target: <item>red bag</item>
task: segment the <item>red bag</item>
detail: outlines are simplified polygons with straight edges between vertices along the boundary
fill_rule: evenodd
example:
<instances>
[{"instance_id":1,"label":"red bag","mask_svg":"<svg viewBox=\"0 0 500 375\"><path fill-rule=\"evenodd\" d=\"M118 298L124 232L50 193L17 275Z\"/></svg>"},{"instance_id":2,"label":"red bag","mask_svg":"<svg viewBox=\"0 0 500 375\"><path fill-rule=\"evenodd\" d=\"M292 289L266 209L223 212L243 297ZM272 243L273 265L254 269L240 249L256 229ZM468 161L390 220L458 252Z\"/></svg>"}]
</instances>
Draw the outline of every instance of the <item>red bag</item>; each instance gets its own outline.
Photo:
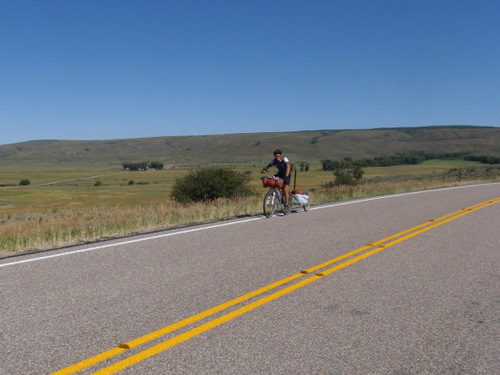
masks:
<instances>
[{"instance_id":1,"label":"red bag","mask_svg":"<svg viewBox=\"0 0 500 375\"><path fill-rule=\"evenodd\" d=\"M282 188L283 186L283 180L279 179L271 178L262 178L263 187L278 188Z\"/></svg>"}]
</instances>

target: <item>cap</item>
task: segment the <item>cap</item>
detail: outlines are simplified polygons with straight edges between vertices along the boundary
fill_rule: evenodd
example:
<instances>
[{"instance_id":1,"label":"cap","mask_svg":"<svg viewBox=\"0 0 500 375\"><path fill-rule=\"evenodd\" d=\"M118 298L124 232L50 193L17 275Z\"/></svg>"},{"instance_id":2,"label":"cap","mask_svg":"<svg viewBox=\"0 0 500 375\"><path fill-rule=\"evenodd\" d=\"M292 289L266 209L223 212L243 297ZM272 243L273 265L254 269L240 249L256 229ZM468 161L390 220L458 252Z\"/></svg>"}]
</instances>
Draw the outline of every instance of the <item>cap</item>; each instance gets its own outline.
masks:
<instances>
[{"instance_id":1,"label":"cap","mask_svg":"<svg viewBox=\"0 0 500 375\"><path fill-rule=\"evenodd\" d=\"M282 151L278 149L274 151L273 154L274 155L278 154L282 154Z\"/></svg>"}]
</instances>

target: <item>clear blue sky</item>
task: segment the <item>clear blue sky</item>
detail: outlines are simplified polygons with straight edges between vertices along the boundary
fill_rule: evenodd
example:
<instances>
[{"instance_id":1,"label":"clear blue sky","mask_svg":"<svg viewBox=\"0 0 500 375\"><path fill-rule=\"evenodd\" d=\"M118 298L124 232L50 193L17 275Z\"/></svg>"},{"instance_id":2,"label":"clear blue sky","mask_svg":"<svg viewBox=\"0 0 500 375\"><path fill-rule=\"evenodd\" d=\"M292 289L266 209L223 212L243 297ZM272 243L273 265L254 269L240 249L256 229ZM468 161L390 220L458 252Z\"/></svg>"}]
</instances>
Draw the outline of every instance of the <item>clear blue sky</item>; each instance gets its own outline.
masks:
<instances>
[{"instance_id":1,"label":"clear blue sky","mask_svg":"<svg viewBox=\"0 0 500 375\"><path fill-rule=\"evenodd\" d=\"M161 136L240 133L254 132L465 124L500 126L500 1L496 0L225 0L166 0L162 1L124 0L0 0L0 144L42 139L110 139Z\"/></svg>"}]
</instances>

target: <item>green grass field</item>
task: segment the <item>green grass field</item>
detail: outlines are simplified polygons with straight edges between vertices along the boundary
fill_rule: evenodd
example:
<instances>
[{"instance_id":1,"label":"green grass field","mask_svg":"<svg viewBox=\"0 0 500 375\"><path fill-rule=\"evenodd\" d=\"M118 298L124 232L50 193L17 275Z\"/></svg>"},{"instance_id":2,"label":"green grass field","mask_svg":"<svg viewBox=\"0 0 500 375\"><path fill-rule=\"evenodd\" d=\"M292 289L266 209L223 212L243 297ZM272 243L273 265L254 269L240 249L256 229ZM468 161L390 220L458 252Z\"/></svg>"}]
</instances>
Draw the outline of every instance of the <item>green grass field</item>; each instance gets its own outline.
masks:
<instances>
[{"instance_id":1,"label":"green grass field","mask_svg":"<svg viewBox=\"0 0 500 375\"><path fill-rule=\"evenodd\" d=\"M413 175L419 175L437 172L444 172L454 168L464 168L481 165L482 163L459 160L429 160L420 164L412 165L403 165L388 167L376 167L364 168L365 173L364 178L370 178L384 176Z\"/></svg>"},{"instance_id":2,"label":"green grass field","mask_svg":"<svg viewBox=\"0 0 500 375\"><path fill-rule=\"evenodd\" d=\"M39 168L33 170L15 168L4 170L0 179L0 222L0 256L29 251L47 249L163 229L262 213L262 198L267 189L262 187L260 170L264 165L240 164L234 166L238 171L250 171L255 195L234 199L220 199L216 201L182 205L171 199L171 189L176 180L190 171L186 168L178 168L155 171L136 172L124 171L119 167ZM322 185L334 179L333 172L323 172L319 164L313 164L308 172L297 171L296 188L311 192L312 205L348 199L457 185L461 184L499 180L500 167L475 167L477 163L449 161L430 161L419 165L412 165L365 169L366 182L356 186L344 186L322 189ZM461 168L464 172L459 175L445 174L451 168ZM19 180L30 179L31 185L19 187Z\"/></svg>"},{"instance_id":3,"label":"green grass field","mask_svg":"<svg viewBox=\"0 0 500 375\"><path fill-rule=\"evenodd\" d=\"M348 199L488 181L499 181L500 166L487 166L469 162L433 160L421 164L378 168L364 168L364 180L357 186L324 186L334 180L333 173L321 171L321 160L350 157L354 160L408 152L453 153L459 152L474 155L499 156L500 129L493 127L461 126L431 126L429 127L356 130L319 130L311 131L144 138L97 141L60 141L56 140L34 141L0 146L0 253L9 254L77 244L120 236L248 215L256 215L262 212L262 198L267 189L262 187L260 170L272 158L271 151L280 147L290 159L297 162L304 161L310 164L309 172L297 172L297 180L291 186L311 193L312 205ZM186 205L182 205L171 199L172 186L178 178L189 172L187 165L228 166L241 171L249 171L255 195ZM121 170L123 162L156 161L172 166L184 166L160 171L133 172ZM20 180L29 180L31 184L19 187ZM224 164L228 159L233 164Z\"/></svg>"},{"instance_id":4,"label":"green grass field","mask_svg":"<svg viewBox=\"0 0 500 375\"><path fill-rule=\"evenodd\" d=\"M39 213L69 209L96 207L131 206L153 204L169 200L172 186L177 179L189 171L185 168L166 169L159 171L123 171L120 167L89 167L69 168L65 167L28 169L3 169L0 184L5 186L0 188L0 215L13 215ZM366 179L382 176L415 175L446 171L452 168L463 168L480 164L475 162L433 160L417 165L404 165L400 166L364 168ZM297 188L307 191L319 188L323 184L333 180L333 173L322 171L320 164L312 164L308 172L297 171L295 184ZM263 165L245 164L238 164L235 169L252 171L252 184L258 192L261 186L259 172ZM32 184L28 186L18 186L21 179L29 179ZM94 186L98 180L101 186Z\"/></svg>"}]
</instances>

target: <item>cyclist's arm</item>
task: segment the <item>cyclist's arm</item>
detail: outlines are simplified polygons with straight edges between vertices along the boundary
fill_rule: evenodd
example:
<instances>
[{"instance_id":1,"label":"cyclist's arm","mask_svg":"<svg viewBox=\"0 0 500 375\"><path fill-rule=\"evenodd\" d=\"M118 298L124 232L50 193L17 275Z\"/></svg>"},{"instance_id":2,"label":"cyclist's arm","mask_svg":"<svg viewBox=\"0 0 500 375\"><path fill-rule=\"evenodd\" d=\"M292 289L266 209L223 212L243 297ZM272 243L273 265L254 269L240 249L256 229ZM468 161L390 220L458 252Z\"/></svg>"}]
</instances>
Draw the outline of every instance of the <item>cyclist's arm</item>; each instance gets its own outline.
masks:
<instances>
[{"instance_id":1,"label":"cyclist's arm","mask_svg":"<svg viewBox=\"0 0 500 375\"><path fill-rule=\"evenodd\" d=\"M269 163L267 166L262 169L261 173L267 173L269 168L273 166L273 164Z\"/></svg>"}]
</instances>

